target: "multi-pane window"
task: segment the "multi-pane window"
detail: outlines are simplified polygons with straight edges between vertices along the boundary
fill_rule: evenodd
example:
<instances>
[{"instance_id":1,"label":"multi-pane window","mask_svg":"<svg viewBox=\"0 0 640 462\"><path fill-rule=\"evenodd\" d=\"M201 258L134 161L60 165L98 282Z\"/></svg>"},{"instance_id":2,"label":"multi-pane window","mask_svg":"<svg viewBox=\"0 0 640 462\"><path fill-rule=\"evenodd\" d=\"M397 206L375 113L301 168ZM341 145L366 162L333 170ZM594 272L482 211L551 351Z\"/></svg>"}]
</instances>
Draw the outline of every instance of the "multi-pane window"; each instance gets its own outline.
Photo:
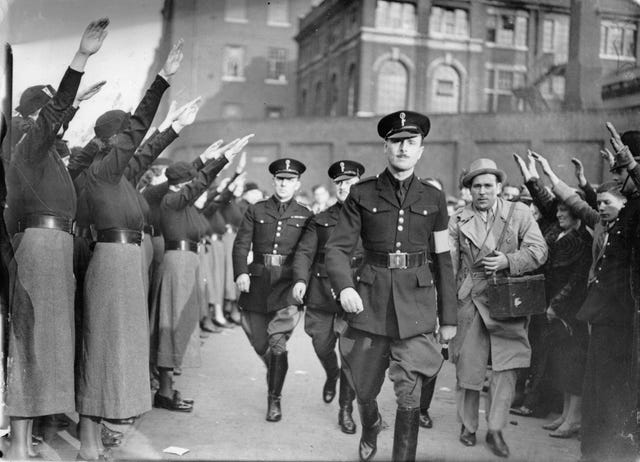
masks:
<instances>
[{"instance_id":1,"label":"multi-pane window","mask_svg":"<svg viewBox=\"0 0 640 462\"><path fill-rule=\"evenodd\" d=\"M267 4L267 23L270 25L289 25L289 0L270 0Z\"/></svg>"},{"instance_id":2,"label":"multi-pane window","mask_svg":"<svg viewBox=\"0 0 640 462\"><path fill-rule=\"evenodd\" d=\"M469 37L469 33L468 12L463 9L459 9L436 7L432 7L431 11L429 32L431 36L439 37L437 36L460 37L465 38Z\"/></svg>"},{"instance_id":3,"label":"multi-pane window","mask_svg":"<svg viewBox=\"0 0 640 462\"><path fill-rule=\"evenodd\" d=\"M627 22L602 20L601 24L600 33L600 56L607 58L621 58L634 59L636 52L637 29L636 24Z\"/></svg>"},{"instance_id":4,"label":"multi-pane window","mask_svg":"<svg viewBox=\"0 0 640 462\"><path fill-rule=\"evenodd\" d=\"M554 53L557 57L556 62L566 62L568 54L569 38L569 16L565 15L553 15L545 18L543 22L542 41L542 48L544 53Z\"/></svg>"},{"instance_id":5,"label":"multi-pane window","mask_svg":"<svg viewBox=\"0 0 640 462\"><path fill-rule=\"evenodd\" d=\"M226 0L225 5L225 20L231 22L247 22L247 13L246 0Z\"/></svg>"},{"instance_id":6,"label":"multi-pane window","mask_svg":"<svg viewBox=\"0 0 640 462\"><path fill-rule=\"evenodd\" d=\"M245 50L243 46L228 45L224 47L223 64L223 77L229 79L244 79L244 62Z\"/></svg>"},{"instance_id":7,"label":"multi-pane window","mask_svg":"<svg viewBox=\"0 0 640 462\"><path fill-rule=\"evenodd\" d=\"M339 93L337 81L337 74L332 74L330 81L330 96L329 101L330 105L329 110L329 116L336 116L338 111L338 101Z\"/></svg>"},{"instance_id":8,"label":"multi-pane window","mask_svg":"<svg viewBox=\"0 0 640 462\"><path fill-rule=\"evenodd\" d=\"M513 94L513 89L524 86L525 82L525 73L507 69L488 69L486 77L487 84L485 88L486 104L486 110L489 112L505 112L520 111L524 109L522 101L517 99Z\"/></svg>"},{"instance_id":9,"label":"multi-pane window","mask_svg":"<svg viewBox=\"0 0 640 462\"><path fill-rule=\"evenodd\" d=\"M436 68L432 77L432 86L430 98L428 102L431 112L438 113L456 113L460 111L460 77L458 73L452 66L443 64Z\"/></svg>"},{"instance_id":10,"label":"multi-pane window","mask_svg":"<svg viewBox=\"0 0 640 462\"><path fill-rule=\"evenodd\" d=\"M525 13L521 13L514 11L494 11L491 9L487 11L486 24L486 41L497 45L509 47L527 47L527 37L528 19Z\"/></svg>"},{"instance_id":11,"label":"multi-pane window","mask_svg":"<svg viewBox=\"0 0 640 462\"><path fill-rule=\"evenodd\" d=\"M414 3L396 1L378 0L376 8L375 27L385 29L393 29L400 32L417 31L416 11L416 7Z\"/></svg>"},{"instance_id":12,"label":"multi-pane window","mask_svg":"<svg viewBox=\"0 0 640 462\"><path fill-rule=\"evenodd\" d=\"M382 66L378 74L377 85L376 113L380 114L389 113L404 108L407 102L408 80L408 74L404 65L400 61L388 60Z\"/></svg>"},{"instance_id":13,"label":"multi-pane window","mask_svg":"<svg viewBox=\"0 0 640 462\"><path fill-rule=\"evenodd\" d=\"M286 82L287 49L271 47L268 49L267 66L268 66L267 79L272 80L277 80L282 82Z\"/></svg>"}]
</instances>

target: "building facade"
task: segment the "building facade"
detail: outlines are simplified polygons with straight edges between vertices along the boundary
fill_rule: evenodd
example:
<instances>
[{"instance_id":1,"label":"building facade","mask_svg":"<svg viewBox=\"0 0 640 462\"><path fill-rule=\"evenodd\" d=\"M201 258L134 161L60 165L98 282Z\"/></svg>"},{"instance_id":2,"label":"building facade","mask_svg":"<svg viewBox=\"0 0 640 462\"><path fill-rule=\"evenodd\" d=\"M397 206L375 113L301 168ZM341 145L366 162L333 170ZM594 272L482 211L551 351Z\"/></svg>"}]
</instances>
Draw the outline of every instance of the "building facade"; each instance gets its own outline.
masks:
<instances>
[{"instance_id":1,"label":"building facade","mask_svg":"<svg viewBox=\"0 0 640 462\"><path fill-rule=\"evenodd\" d=\"M292 39L296 34L299 18L308 12L313 4L312 0L271 0L267 2L255 0L171 0L172 15L167 21L172 39L184 38L188 48L181 72L176 75L172 87L174 92L188 92L190 96L202 95L204 103L198 116L200 120L235 119L253 119L291 117L295 115L297 43Z\"/></svg>"},{"instance_id":2,"label":"building facade","mask_svg":"<svg viewBox=\"0 0 640 462\"><path fill-rule=\"evenodd\" d=\"M433 113L498 112L559 109L565 105L566 77L568 67L580 73L595 70L601 78L618 71L621 66L634 67L638 59L637 30L639 7L630 0L605 0L598 2L562 0L517 1L513 0L325 0L301 20L297 39L299 46L297 103L299 115L327 116L340 115L370 116L404 108ZM596 48L584 49L585 36ZM590 25L589 29L577 26L572 29L571 24ZM576 66L566 67L571 58L576 62ZM569 54L571 39L576 52Z\"/></svg>"}]
</instances>

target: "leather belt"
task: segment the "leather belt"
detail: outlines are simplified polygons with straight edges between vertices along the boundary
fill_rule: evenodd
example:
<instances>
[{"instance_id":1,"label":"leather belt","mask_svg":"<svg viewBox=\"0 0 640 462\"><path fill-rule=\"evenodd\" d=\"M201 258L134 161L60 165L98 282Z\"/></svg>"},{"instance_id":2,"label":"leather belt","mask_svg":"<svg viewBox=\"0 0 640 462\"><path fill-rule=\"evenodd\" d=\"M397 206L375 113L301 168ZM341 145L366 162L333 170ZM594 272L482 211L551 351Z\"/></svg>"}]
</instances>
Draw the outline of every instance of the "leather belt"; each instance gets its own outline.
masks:
<instances>
[{"instance_id":1,"label":"leather belt","mask_svg":"<svg viewBox=\"0 0 640 462\"><path fill-rule=\"evenodd\" d=\"M365 251L364 261L370 265L385 267L391 269L402 269L418 267L422 266L428 262L426 251L414 252L400 252L388 253Z\"/></svg>"},{"instance_id":2,"label":"leather belt","mask_svg":"<svg viewBox=\"0 0 640 462\"><path fill-rule=\"evenodd\" d=\"M111 229L101 230L97 231L97 242L115 243L141 245L143 237L143 233L137 230L112 228Z\"/></svg>"},{"instance_id":3,"label":"leather belt","mask_svg":"<svg viewBox=\"0 0 640 462\"><path fill-rule=\"evenodd\" d=\"M355 268L359 267L362 263L363 261L363 257L361 256L352 256L350 260L350 264L351 268ZM315 257L315 259L314 263L323 264L325 264L325 253L317 253Z\"/></svg>"},{"instance_id":4,"label":"leather belt","mask_svg":"<svg viewBox=\"0 0 640 462\"><path fill-rule=\"evenodd\" d=\"M74 235L79 238L82 238L93 241L93 235L90 226L84 226L78 225L76 224Z\"/></svg>"},{"instance_id":5,"label":"leather belt","mask_svg":"<svg viewBox=\"0 0 640 462\"><path fill-rule=\"evenodd\" d=\"M188 240L170 240L165 242L165 251L176 250L186 251L190 251L196 253L198 252L198 243L194 241Z\"/></svg>"},{"instance_id":6,"label":"leather belt","mask_svg":"<svg viewBox=\"0 0 640 462\"><path fill-rule=\"evenodd\" d=\"M254 254L254 263L261 264L267 267L277 267L285 265L288 257L288 255L272 254Z\"/></svg>"},{"instance_id":7,"label":"leather belt","mask_svg":"<svg viewBox=\"0 0 640 462\"><path fill-rule=\"evenodd\" d=\"M152 236L154 236L154 226L148 224L143 226L143 232Z\"/></svg>"},{"instance_id":8,"label":"leather belt","mask_svg":"<svg viewBox=\"0 0 640 462\"><path fill-rule=\"evenodd\" d=\"M51 215L29 215L22 218L18 221L18 232L23 232L28 228L38 228L58 230L73 234L74 220Z\"/></svg>"}]
</instances>

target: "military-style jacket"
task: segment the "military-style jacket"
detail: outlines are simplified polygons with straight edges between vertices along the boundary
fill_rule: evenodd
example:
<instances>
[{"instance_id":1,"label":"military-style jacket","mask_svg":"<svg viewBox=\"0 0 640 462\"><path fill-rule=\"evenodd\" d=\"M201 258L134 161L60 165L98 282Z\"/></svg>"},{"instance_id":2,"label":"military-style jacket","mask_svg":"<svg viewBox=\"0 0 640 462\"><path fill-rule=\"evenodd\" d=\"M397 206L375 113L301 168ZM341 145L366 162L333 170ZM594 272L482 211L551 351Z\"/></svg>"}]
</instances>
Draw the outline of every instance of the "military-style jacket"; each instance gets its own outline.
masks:
<instances>
[{"instance_id":1,"label":"military-style jacket","mask_svg":"<svg viewBox=\"0 0 640 462\"><path fill-rule=\"evenodd\" d=\"M398 201L388 175L384 172L376 177L365 179L352 187L341 211L338 223L327 244L325 260L328 274L334 291L338 294L345 288L355 287L362 299L365 310L358 314L347 314L347 320L352 327L371 333L402 339L434 331L438 313L441 325L456 325L456 302L451 259L448 250L447 233L448 215L444 193L414 176L401 206ZM382 254L401 252L426 252L428 257L433 259L434 275L427 263L420 266L404 268L390 268L367 263L367 252ZM351 253L360 238L364 249L365 260L358 273L355 285L351 272L350 263ZM435 249L429 242L436 241Z\"/></svg>"},{"instance_id":2,"label":"military-style jacket","mask_svg":"<svg viewBox=\"0 0 640 462\"><path fill-rule=\"evenodd\" d=\"M258 312L273 312L296 303L291 294L293 257L305 226L312 213L308 208L293 199L282 214L278 212L279 201L273 196L250 206L245 213L234 243L232 254L235 280L241 274L249 274L251 281L249 293L241 293L239 304L244 310ZM267 267L263 263L264 255L283 255L287 257L283 265ZM250 250L253 250L253 261L250 265L247 259Z\"/></svg>"},{"instance_id":3,"label":"military-style jacket","mask_svg":"<svg viewBox=\"0 0 640 462\"><path fill-rule=\"evenodd\" d=\"M325 250L326 244L337 223L342 204L336 203L324 211L312 217L309 221L300 240L293 262L293 282L304 281L307 285L305 304L307 308L337 313L342 311L336 301L336 294L332 291L325 264ZM362 259L362 248L359 242L352 255L352 266Z\"/></svg>"}]
</instances>

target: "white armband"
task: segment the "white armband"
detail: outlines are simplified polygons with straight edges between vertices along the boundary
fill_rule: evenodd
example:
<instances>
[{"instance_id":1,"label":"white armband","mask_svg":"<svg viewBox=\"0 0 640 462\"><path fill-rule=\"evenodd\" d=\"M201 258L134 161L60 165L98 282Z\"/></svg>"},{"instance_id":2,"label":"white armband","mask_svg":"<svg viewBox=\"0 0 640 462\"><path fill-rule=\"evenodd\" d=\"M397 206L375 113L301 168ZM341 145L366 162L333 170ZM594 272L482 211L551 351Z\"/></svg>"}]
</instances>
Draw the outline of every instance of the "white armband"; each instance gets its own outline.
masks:
<instances>
[{"instance_id":1,"label":"white armband","mask_svg":"<svg viewBox=\"0 0 640 462\"><path fill-rule=\"evenodd\" d=\"M435 254L441 253L450 252L449 241L449 235L448 230L443 230L441 231L437 231L433 233L435 249Z\"/></svg>"}]
</instances>

